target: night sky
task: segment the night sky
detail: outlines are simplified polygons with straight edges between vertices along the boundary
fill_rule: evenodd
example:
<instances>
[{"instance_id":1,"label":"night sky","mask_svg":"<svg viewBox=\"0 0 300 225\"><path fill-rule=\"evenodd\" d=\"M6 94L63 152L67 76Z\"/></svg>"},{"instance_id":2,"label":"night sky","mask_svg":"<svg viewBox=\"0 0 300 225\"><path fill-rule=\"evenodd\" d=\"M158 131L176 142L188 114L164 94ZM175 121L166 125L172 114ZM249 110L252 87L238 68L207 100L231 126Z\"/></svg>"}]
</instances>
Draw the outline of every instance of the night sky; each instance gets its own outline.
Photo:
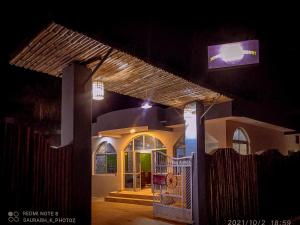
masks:
<instances>
[{"instance_id":1,"label":"night sky","mask_svg":"<svg viewBox=\"0 0 300 225\"><path fill-rule=\"evenodd\" d=\"M27 94L30 87L49 91L39 92L44 99L60 99L60 79L47 76L17 68L8 65L8 58L37 32L51 20L89 35L115 47L124 50L158 66L192 81L221 92L240 101L247 101L280 113L291 124L300 131L299 75L299 38L297 13L292 10L298 8L292 6L258 5L254 2L245 2L238 7L224 6L216 7L217 3L211 6L157 5L145 3L138 5L139 9L130 8L129 5L108 6L101 3L98 7L93 4L69 5L63 6L52 1L52 5L34 6L15 4L5 7L5 13L1 14L2 39L1 48L1 93L2 101L8 106L0 113L5 115L14 114L18 111L26 111L24 104L17 103L16 99ZM207 71L207 45L246 40L258 39L260 43L260 64L214 71ZM127 97L108 93L105 101L94 105L94 117L98 114L121 108L134 107L140 105L141 101Z\"/></svg>"}]
</instances>

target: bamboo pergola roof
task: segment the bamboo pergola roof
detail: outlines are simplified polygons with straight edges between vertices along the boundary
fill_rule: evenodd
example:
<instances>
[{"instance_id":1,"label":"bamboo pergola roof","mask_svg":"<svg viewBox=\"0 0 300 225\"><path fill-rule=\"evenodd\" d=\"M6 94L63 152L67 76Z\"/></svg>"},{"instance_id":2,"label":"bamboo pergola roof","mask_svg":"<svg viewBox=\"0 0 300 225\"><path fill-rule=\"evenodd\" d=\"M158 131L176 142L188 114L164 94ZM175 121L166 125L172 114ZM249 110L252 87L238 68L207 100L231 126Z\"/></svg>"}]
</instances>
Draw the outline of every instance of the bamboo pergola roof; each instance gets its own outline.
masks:
<instances>
[{"instance_id":1,"label":"bamboo pergola roof","mask_svg":"<svg viewBox=\"0 0 300 225\"><path fill-rule=\"evenodd\" d=\"M180 107L191 101L198 100L209 102L216 98L219 94L213 91L188 81L164 70L151 65L137 58L119 50L114 49L94 75L93 79L101 80L104 84L106 90L142 99L149 99L154 102L169 106ZM56 23L51 23L36 36L20 51L10 60L10 64L54 76L60 77L64 68L72 62L77 61L83 63L92 70L95 68L100 61L111 48L111 47L81 33L76 32ZM228 101L230 99L222 95L218 100L218 102Z\"/></svg>"}]
</instances>

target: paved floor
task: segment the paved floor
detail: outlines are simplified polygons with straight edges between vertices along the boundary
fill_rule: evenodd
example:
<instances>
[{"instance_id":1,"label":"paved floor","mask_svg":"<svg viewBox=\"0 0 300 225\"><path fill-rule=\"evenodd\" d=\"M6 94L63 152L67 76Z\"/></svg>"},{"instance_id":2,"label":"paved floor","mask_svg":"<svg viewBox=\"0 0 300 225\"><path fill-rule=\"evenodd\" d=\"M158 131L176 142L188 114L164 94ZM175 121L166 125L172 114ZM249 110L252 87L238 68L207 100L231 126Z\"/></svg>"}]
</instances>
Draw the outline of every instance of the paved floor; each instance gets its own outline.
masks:
<instances>
[{"instance_id":1,"label":"paved floor","mask_svg":"<svg viewBox=\"0 0 300 225\"><path fill-rule=\"evenodd\" d=\"M119 203L106 202L101 199L97 198L93 198L92 205L92 224L95 225L174 225L174 224L178 225L182 225L182 223L178 223L164 220L154 219L152 213L152 206L145 206L129 204Z\"/></svg>"}]
</instances>

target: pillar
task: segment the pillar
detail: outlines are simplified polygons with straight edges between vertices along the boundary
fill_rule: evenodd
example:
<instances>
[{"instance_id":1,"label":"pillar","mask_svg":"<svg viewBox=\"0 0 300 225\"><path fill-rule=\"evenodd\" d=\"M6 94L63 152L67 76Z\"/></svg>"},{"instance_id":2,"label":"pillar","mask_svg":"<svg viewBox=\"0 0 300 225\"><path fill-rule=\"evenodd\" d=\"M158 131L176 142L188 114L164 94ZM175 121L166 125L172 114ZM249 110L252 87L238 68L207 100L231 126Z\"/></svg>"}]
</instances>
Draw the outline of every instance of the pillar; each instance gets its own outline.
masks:
<instances>
[{"instance_id":1,"label":"pillar","mask_svg":"<svg viewBox=\"0 0 300 225\"><path fill-rule=\"evenodd\" d=\"M193 211L193 220L195 225L206 225L208 221L207 216L206 193L206 185L205 146L205 131L204 116L202 119L201 116L204 112L204 105L200 102L193 102L186 105L184 110L185 128L185 135L186 155L194 155L193 168L193 177L192 181L193 193L193 205L192 203Z\"/></svg>"},{"instance_id":2,"label":"pillar","mask_svg":"<svg viewBox=\"0 0 300 225\"><path fill-rule=\"evenodd\" d=\"M89 78L91 71L84 66L77 63L73 63L64 69L62 77L62 90L61 141L61 146L73 143L72 156L72 163L71 190L71 210L72 216L76 218L76 224L91 224L91 121L92 82Z\"/></svg>"}]
</instances>

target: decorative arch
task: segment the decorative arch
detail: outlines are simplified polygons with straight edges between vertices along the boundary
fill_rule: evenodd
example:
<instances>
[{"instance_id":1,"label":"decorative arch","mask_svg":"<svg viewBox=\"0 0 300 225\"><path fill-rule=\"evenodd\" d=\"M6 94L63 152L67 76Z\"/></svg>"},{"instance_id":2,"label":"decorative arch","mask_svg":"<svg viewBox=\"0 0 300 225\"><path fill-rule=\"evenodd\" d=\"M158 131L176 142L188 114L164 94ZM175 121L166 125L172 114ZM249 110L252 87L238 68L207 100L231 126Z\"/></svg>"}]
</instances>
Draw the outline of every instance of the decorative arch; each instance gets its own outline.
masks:
<instances>
[{"instance_id":1,"label":"decorative arch","mask_svg":"<svg viewBox=\"0 0 300 225\"><path fill-rule=\"evenodd\" d=\"M135 137L131 139L125 148L125 151L140 151L147 150L145 151L154 150L166 150L166 146L157 138L153 136L147 134L143 134L141 135L135 136Z\"/></svg>"},{"instance_id":2,"label":"decorative arch","mask_svg":"<svg viewBox=\"0 0 300 225\"><path fill-rule=\"evenodd\" d=\"M232 140L232 145L233 149L239 153L240 154L245 155L250 154L250 140L248 135L245 129L241 127L238 127L234 132Z\"/></svg>"},{"instance_id":3,"label":"decorative arch","mask_svg":"<svg viewBox=\"0 0 300 225\"><path fill-rule=\"evenodd\" d=\"M111 144L106 141L103 141L105 142L100 143L96 151L95 150L94 161L94 173L97 174L113 174L117 173L117 153L115 149Z\"/></svg>"}]
</instances>

